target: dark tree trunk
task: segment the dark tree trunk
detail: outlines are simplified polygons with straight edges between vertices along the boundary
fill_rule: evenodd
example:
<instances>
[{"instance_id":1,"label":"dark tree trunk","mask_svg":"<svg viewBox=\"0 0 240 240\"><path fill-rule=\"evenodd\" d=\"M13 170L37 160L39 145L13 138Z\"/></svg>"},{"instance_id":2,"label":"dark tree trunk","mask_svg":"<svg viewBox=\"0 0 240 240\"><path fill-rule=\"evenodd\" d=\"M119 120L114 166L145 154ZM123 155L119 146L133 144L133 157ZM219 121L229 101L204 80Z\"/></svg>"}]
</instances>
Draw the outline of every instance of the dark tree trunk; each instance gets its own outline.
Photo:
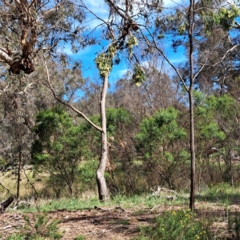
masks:
<instances>
[{"instance_id":1,"label":"dark tree trunk","mask_svg":"<svg viewBox=\"0 0 240 240\"><path fill-rule=\"evenodd\" d=\"M194 128L195 130L194 123L194 105L193 101L192 90L190 90L189 94L189 98L190 116L190 146L191 164L191 179L190 198L190 204L189 206L191 210L194 210L195 206L195 168L195 139Z\"/></svg>"},{"instance_id":2,"label":"dark tree trunk","mask_svg":"<svg viewBox=\"0 0 240 240\"><path fill-rule=\"evenodd\" d=\"M0 213L4 213L7 207L14 201L14 197L12 196L11 195L8 199L1 203L0 204Z\"/></svg>"},{"instance_id":3,"label":"dark tree trunk","mask_svg":"<svg viewBox=\"0 0 240 240\"><path fill-rule=\"evenodd\" d=\"M106 167L107 160L108 154L107 135L107 129L106 110L106 96L108 85L108 76L107 74L104 78L103 86L101 94L100 112L101 120L101 125L102 129L101 134L101 157L99 166L97 170L96 177L98 189L99 199L100 201L104 201L108 199L109 196L109 192L107 187L106 180L104 175Z\"/></svg>"},{"instance_id":4,"label":"dark tree trunk","mask_svg":"<svg viewBox=\"0 0 240 240\"><path fill-rule=\"evenodd\" d=\"M17 189L16 198L17 202L19 201L20 189L21 174L22 160L22 153L21 146L18 146L18 163L17 178Z\"/></svg>"},{"instance_id":5,"label":"dark tree trunk","mask_svg":"<svg viewBox=\"0 0 240 240\"><path fill-rule=\"evenodd\" d=\"M194 78L195 80L194 73L193 53L194 51L193 39L194 23L194 0L190 0L190 4L188 12L188 24L189 50L189 65L190 63L189 72L189 79L190 83L188 92L189 102L190 132L190 145L191 165L191 177L190 198L189 208L193 211L195 207L195 139L194 128L195 130L194 121L194 101L193 96Z\"/></svg>"}]
</instances>

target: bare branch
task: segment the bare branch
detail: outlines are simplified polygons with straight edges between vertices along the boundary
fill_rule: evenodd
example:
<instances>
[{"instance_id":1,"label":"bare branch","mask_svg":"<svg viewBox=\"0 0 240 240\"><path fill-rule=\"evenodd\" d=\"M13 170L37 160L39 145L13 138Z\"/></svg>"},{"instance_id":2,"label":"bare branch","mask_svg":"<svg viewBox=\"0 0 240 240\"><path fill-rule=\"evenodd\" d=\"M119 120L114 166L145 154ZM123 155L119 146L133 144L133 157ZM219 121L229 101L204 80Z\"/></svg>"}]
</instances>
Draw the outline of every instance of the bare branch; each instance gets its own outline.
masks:
<instances>
[{"instance_id":1,"label":"bare branch","mask_svg":"<svg viewBox=\"0 0 240 240\"><path fill-rule=\"evenodd\" d=\"M50 78L48 68L45 60L44 58L43 63L44 64L46 71L47 77L46 82L47 80L47 84L43 82L44 85L50 89L54 97L57 101L73 110L73 111L81 116L96 129L101 132L102 132L102 128L101 128L95 124L83 113L77 109L69 103L64 101L60 98L57 95L51 83L50 82Z\"/></svg>"},{"instance_id":2,"label":"bare branch","mask_svg":"<svg viewBox=\"0 0 240 240\"><path fill-rule=\"evenodd\" d=\"M119 8L110 0L106 0L106 2L107 2L112 6L119 16L121 16L123 19L128 20L128 16L126 12L127 11L124 11L124 15L121 11L123 11L123 10Z\"/></svg>"},{"instance_id":3,"label":"bare branch","mask_svg":"<svg viewBox=\"0 0 240 240\"><path fill-rule=\"evenodd\" d=\"M7 189L8 194L9 193L16 198L16 195L14 194L6 187L1 183L0 182L0 186L2 186L6 191Z\"/></svg>"},{"instance_id":4,"label":"bare branch","mask_svg":"<svg viewBox=\"0 0 240 240\"><path fill-rule=\"evenodd\" d=\"M153 44L153 45L151 44L149 40L142 31L141 29L140 31L146 43L149 47L154 47L163 57L172 68L178 76L180 80L184 86L185 89L188 93L189 89L186 84L183 78L180 73L177 69L171 62L167 56L165 54L158 46L151 32L146 26L144 26L145 28L148 32L151 37Z\"/></svg>"},{"instance_id":5,"label":"bare branch","mask_svg":"<svg viewBox=\"0 0 240 240\"><path fill-rule=\"evenodd\" d=\"M7 50L1 47L0 48L0 59L4 60L4 62L5 62L10 65L11 65L13 61L11 57L8 55Z\"/></svg>"},{"instance_id":6,"label":"bare branch","mask_svg":"<svg viewBox=\"0 0 240 240\"><path fill-rule=\"evenodd\" d=\"M240 46L239 44L238 44L234 46L228 50L226 52L223 57L222 57L220 61L216 62L213 66L215 66L223 61L226 57L229 52L231 52L236 48Z\"/></svg>"}]
</instances>

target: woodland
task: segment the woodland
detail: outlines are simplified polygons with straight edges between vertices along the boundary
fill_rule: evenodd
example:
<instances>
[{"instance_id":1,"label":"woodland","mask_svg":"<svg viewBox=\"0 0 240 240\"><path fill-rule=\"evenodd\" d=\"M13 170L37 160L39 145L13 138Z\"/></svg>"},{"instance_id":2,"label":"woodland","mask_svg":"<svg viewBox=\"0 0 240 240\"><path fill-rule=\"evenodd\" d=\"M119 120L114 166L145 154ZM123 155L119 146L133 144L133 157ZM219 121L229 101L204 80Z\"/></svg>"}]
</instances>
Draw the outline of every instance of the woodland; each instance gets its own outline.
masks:
<instances>
[{"instance_id":1,"label":"woodland","mask_svg":"<svg viewBox=\"0 0 240 240\"><path fill-rule=\"evenodd\" d=\"M150 193L154 189L166 189L170 192L184 192L188 194L187 203L190 212L195 210L196 195L208 188L225 184L231 188L239 187L240 140L239 135L240 108L239 49L239 26L240 7L238 2L194 0L180 2L173 7L166 7L161 0L105 0L98 6L106 11L104 18L89 1L53 0L0 0L0 135L0 162L1 176L0 189L2 202L0 209L3 213L14 200L16 206L22 200L33 199L37 201L43 199L80 198L83 193L92 192L103 204L116 196L132 196ZM97 51L91 63L99 70L90 77L85 77L87 70L79 53L87 47L97 47L102 50ZM115 67L123 63L129 68L124 75L116 80L110 79ZM169 51L181 54L181 61L174 61L169 55ZM71 48L71 55L63 50ZM92 19L97 23L92 27ZM22 179L27 179L24 187Z\"/></svg>"}]
</instances>

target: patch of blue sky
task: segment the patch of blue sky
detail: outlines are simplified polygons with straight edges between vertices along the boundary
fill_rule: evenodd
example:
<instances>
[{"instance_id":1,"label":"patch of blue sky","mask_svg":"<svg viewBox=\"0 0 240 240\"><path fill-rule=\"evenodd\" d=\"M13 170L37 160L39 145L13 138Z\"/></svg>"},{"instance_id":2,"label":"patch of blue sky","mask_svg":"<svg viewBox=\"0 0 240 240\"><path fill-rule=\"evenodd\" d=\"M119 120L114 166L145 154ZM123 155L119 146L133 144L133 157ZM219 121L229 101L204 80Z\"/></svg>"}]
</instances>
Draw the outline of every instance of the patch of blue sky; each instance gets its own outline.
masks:
<instances>
[{"instance_id":1,"label":"patch of blue sky","mask_svg":"<svg viewBox=\"0 0 240 240\"><path fill-rule=\"evenodd\" d=\"M76 54L71 51L71 46L66 45L60 50L67 54L71 57L76 60L80 60L82 62L83 70L83 76L86 78L96 78L98 71L96 67L95 61L94 61L98 54L104 50L107 46L107 42L106 42L99 45L95 45L86 47L86 48L81 50ZM172 38L168 37L163 40L163 45L166 53L168 57L172 63L177 64L184 62L184 47L179 47L175 53L171 45L171 39ZM99 17L106 20L108 15L108 8L103 0L99 0L97 1L93 0L85 1L86 6ZM122 77L130 70L128 66L129 66L127 62L122 58L121 61L118 65L114 65L112 71L110 75L110 84L116 81ZM89 14L86 24L90 27L90 29L95 30L97 35L97 31L95 28L102 22L92 15ZM164 0L162 5L168 10L184 3L180 0Z\"/></svg>"}]
</instances>

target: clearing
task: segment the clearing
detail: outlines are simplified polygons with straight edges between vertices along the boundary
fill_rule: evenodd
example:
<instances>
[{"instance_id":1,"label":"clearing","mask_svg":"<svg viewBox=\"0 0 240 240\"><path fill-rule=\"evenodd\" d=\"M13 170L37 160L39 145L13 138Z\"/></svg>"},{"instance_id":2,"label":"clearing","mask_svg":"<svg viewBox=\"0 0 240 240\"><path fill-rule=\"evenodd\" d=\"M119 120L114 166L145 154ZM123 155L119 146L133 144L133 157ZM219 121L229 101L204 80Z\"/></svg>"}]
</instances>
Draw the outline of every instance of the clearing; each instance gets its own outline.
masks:
<instances>
[{"instance_id":1,"label":"clearing","mask_svg":"<svg viewBox=\"0 0 240 240\"><path fill-rule=\"evenodd\" d=\"M125 209L121 207L107 207L101 208L97 207L81 210L72 210L74 211L61 210L51 211L47 213L50 219L56 219L60 220L59 228L63 235L62 240L68 240L75 239L77 236L80 239L89 239L93 240L102 239L115 240L126 239L132 239L140 235L140 231L139 227L148 225L153 223L156 216L160 214L164 211L170 210L187 209L187 206L178 206L161 204L156 206L153 208L142 208L136 207ZM197 216L202 217L210 218L214 219L212 223L212 230L220 237L216 239L235 239L231 237L233 233L228 226L228 219L231 214L237 214L239 217L240 210L238 205L232 205L226 206L215 203L216 204L202 203L197 203L196 207ZM36 213L24 213L19 211L6 212L0 215L0 229L1 239L3 240L12 234L18 232L23 229L26 222L23 215L27 215L32 223L35 221ZM81 238L78 236L83 236L86 238Z\"/></svg>"}]
</instances>

